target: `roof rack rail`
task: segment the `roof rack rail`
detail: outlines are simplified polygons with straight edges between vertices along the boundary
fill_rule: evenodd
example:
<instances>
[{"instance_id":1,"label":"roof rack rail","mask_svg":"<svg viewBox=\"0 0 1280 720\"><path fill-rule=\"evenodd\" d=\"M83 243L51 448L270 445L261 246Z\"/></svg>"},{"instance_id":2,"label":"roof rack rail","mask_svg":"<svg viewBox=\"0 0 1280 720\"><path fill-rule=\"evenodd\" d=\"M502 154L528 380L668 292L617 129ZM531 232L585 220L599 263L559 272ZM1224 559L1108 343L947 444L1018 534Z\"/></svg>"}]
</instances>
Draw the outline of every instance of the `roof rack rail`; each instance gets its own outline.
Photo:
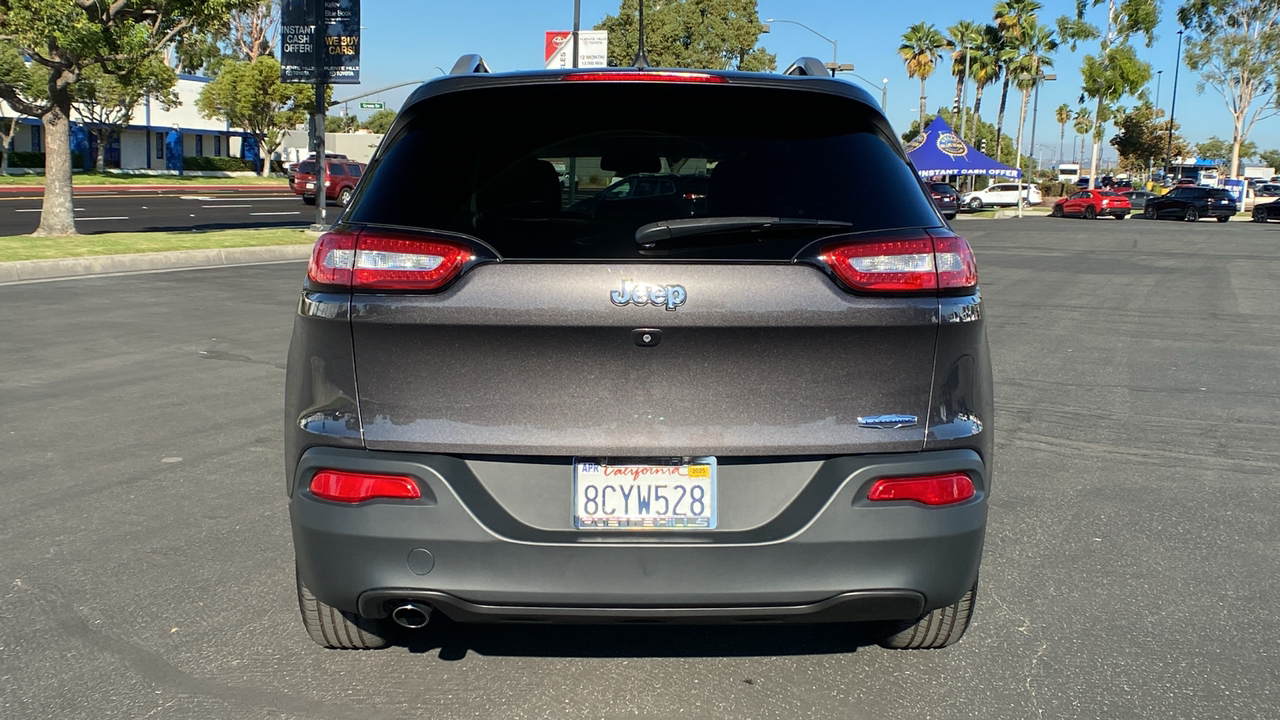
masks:
<instances>
[{"instance_id":1,"label":"roof rack rail","mask_svg":"<svg viewBox=\"0 0 1280 720\"><path fill-rule=\"evenodd\" d=\"M800 57L790 65L784 73L785 75L802 76L820 76L829 77L830 73L825 66L824 63L813 57Z\"/></svg>"},{"instance_id":2,"label":"roof rack rail","mask_svg":"<svg viewBox=\"0 0 1280 720\"><path fill-rule=\"evenodd\" d=\"M460 57L450 71L449 75L459 75L477 73L491 73L490 68L479 54L468 54Z\"/></svg>"}]
</instances>

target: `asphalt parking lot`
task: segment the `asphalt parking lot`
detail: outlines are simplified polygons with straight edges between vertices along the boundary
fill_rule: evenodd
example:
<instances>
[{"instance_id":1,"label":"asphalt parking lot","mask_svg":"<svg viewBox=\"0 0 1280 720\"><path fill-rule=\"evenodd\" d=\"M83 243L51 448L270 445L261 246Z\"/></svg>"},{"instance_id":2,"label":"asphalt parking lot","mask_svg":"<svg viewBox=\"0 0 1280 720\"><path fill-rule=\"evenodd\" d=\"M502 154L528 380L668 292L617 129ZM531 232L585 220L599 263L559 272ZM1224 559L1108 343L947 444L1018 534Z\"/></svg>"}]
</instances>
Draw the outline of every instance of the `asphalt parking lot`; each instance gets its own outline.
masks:
<instances>
[{"instance_id":1,"label":"asphalt parking lot","mask_svg":"<svg viewBox=\"0 0 1280 720\"><path fill-rule=\"evenodd\" d=\"M991 523L975 622L961 644L942 651L894 652L860 644L859 634L843 627L467 627L440 621L387 652L322 651L308 639L297 618L280 440L283 366L303 266L299 263L132 275L0 287L0 458L0 718L33 718L799 718L1280 718L1280 449L1280 225L1031 219L956 223L976 248L995 364L997 452Z\"/></svg>"}]
</instances>

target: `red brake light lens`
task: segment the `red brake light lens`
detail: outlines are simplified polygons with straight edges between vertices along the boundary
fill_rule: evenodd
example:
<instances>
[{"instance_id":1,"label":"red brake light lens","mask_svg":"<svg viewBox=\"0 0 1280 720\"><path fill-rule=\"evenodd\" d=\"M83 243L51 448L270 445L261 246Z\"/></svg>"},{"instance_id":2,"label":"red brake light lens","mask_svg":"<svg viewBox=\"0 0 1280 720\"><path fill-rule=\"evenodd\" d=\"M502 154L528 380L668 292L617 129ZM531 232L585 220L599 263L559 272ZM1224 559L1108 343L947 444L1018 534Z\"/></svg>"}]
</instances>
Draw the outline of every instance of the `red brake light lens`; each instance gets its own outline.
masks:
<instances>
[{"instance_id":1,"label":"red brake light lens","mask_svg":"<svg viewBox=\"0 0 1280 720\"><path fill-rule=\"evenodd\" d=\"M358 234L329 232L320 238L313 252L308 272L309 277L317 283L349 287L356 290L435 290L453 280L474 257L471 248L461 243L435 238L365 232Z\"/></svg>"},{"instance_id":2,"label":"red brake light lens","mask_svg":"<svg viewBox=\"0 0 1280 720\"><path fill-rule=\"evenodd\" d=\"M725 77L701 73L685 72L637 71L618 71L614 72L591 72L566 74L562 79L566 81L586 81L590 82L601 81L646 82L705 83L723 84L729 82Z\"/></svg>"},{"instance_id":3,"label":"red brake light lens","mask_svg":"<svg viewBox=\"0 0 1280 720\"><path fill-rule=\"evenodd\" d=\"M977 271L971 248L963 238L953 235L925 235L919 237L838 244L825 247L820 257L842 282L857 291L898 293L967 289L977 286Z\"/></svg>"},{"instance_id":4,"label":"red brake light lens","mask_svg":"<svg viewBox=\"0 0 1280 720\"><path fill-rule=\"evenodd\" d=\"M909 500L932 506L955 504L972 498L976 492L971 478L963 473L948 473L948 474L929 476L884 478L877 481L868 493L868 500L873 501L888 501Z\"/></svg>"},{"instance_id":5,"label":"red brake light lens","mask_svg":"<svg viewBox=\"0 0 1280 720\"><path fill-rule=\"evenodd\" d=\"M421 492L412 478L405 476L379 475L329 470L323 470L316 473L310 484L310 492L316 496L330 501L355 504L378 498L405 499L417 499L421 497Z\"/></svg>"}]
</instances>

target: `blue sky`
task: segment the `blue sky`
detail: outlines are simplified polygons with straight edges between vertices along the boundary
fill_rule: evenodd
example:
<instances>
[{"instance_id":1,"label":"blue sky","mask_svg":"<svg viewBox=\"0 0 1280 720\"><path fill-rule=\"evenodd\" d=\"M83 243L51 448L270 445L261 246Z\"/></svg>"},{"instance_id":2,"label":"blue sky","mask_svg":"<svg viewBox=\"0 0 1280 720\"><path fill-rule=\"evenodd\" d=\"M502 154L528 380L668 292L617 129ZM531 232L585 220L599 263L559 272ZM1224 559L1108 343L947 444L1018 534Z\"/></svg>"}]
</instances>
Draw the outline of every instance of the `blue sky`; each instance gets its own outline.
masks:
<instances>
[{"instance_id":1,"label":"blue sky","mask_svg":"<svg viewBox=\"0 0 1280 720\"><path fill-rule=\"evenodd\" d=\"M544 31L571 29L574 0L490 0L482 3L433 0L362 0L362 85L337 87L335 99L387 85L440 75L463 53L479 52L495 71L541 68ZM840 63L854 63L856 73L876 83L888 77L888 116L896 129L903 131L918 114L920 82L909 78L896 49L907 26L923 20L943 29L959 20L990 21L992 2L894 3L879 5L821 0L762 0L759 4L760 17L800 21L838 42ZM1063 47L1054 58L1057 81L1042 85L1036 142L1046 163L1058 154L1059 129L1052 111L1064 101L1075 108L1080 94L1079 68L1082 56L1094 48L1084 46L1076 54ZM1214 135L1230 140L1232 121L1219 94L1210 87L1197 96L1197 74L1183 67L1179 77L1176 117L1192 144ZM1156 44L1138 52L1154 66L1149 93L1156 100L1155 70L1163 70L1158 102L1167 112L1172 95L1178 28L1174 16L1178 4L1164 0ZM833 46L799 26L775 22L760 43L777 55L780 68L803 54L830 60ZM948 67L941 67L925 85L929 110L951 103L955 86ZM1280 117L1256 123L1250 137L1261 149L1280 148ZM610 12L617 12L618 0L582 0L582 28L588 29ZM1047 0L1038 15L1043 23L1074 11L1073 0ZM983 99L982 118L994 123L999 94L999 85L987 89ZM385 92L377 98L398 109L411 87ZM1006 132L1016 134L1017 106L1012 89L1005 121ZM1090 17L1097 22L1105 21L1105 7L1094 10ZM1073 134L1068 124L1065 153L1069 155ZM1030 110L1025 134L1030 135ZM878 98L879 89L867 88Z\"/></svg>"}]
</instances>

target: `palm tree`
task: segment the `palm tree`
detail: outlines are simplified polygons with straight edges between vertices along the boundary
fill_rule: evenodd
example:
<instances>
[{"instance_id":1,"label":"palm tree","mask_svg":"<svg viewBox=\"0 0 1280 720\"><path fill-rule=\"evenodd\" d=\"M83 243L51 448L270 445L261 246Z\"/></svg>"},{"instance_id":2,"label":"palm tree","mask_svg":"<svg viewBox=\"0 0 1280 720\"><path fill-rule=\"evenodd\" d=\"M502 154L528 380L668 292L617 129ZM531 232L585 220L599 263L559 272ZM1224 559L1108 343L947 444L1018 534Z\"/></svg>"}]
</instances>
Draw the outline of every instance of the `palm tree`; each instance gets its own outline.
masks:
<instances>
[{"instance_id":1,"label":"palm tree","mask_svg":"<svg viewBox=\"0 0 1280 720\"><path fill-rule=\"evenodd\" d=\"M1092 134L1093 126L1093 119L1088 109L1081 107L1075 112L1073 128L1078 135L1088 136ZM1073 159L1079 160L1079 154L1083 154L1083 148L1078 155L1073 142Z\"/></svg>"},{"instance_id":2,"label":"palm tree","mask_svg":"<svg viewBox=\"0 0 1280 720\"><path fill-rule=\"evenodd\" d=\"M1011 76L1009 66L1020 57L1023 22L1029 18L1034 20L1036 11L1043 6L1035 0L1001 0L994 6L994 18L999 43L993 44L993 49L1004 70L1004 76L996 128L996 160L1000 161L1000 141Z\"/></svg>"},{"instance_id":3,"label":"palm tree","mask_svg":"<svg viewBox=\"0 0 1280 720\"><path fill-rule=\"evenodd\" d=\"M977 135L977 123L980 116L980 109L984 88L1000 80L1003 69L997 59L993 44L998 41L998 31L991 24L983 27L983 39L977 55L971 58L970 75L975 85L975 99L973 111L975 121L969 142L973 145Z\"/></svg>"},{"instance_id":4,"label":"palm tree","mask_svg":"<svg viewBox=\"0 0 1280 720\"><path fill-rule=\"evenodd\" d=\"M1047 54L1055 52L1058 46L1052 30L1039 24L1032 15L1023 22L1020 31L1022 53L1014 65L1017 76L1016 83L1022 94L1015 155L1015 164L1021 165L1021 151L1024 126L1031 94L1039 80L1044 69L1053 67L1053 61ZM1034 147L1030 153L1034 156Z\"/></svg>"},{"instance_id":5,"label":"palm tree","mask_svg":"<svg viewBox=\"0 0 1280 720\"><path fill-rule=\"evenodd\" d=\"M899 53L906 65L909 77L919 77L921 82L919 129L923 133L926 104L925 82L935 69L938 61L942 59L944 50L953 47L951 41L939 32L934 25L921 22L912 25L902 37L902 43L899 48Z\"/></svg>"},{"instance_id":6,"label":"palm tree","mask_svg":"<svg viewBox=\"0 0 1280 720\"><path fill-rule=\"evenodd\" d=\"M959 108L963 94L964 83L969 79L966 75L966 58L971 69L974 58L974 52L981 47L983 40L983 26L975 22L962 20L946 29L955 46L955 50L951 53L952 73L956 80L956 88L953 106Z\"/></svg>"},{"instance_id":7,"label":"palm tree","mask_svg":"<svg viewBox=\"0 0 1280 720\"><path fill-rule=\"evenodd\" d=\"M1059 163L1063 162L1063 147L1065 139L1065 125L1072 120L1071 110L1068 104L1062 103L1055 111L1055 118L1060 125L1061 130L1060 135L1060 147L1058 155Z\"/></svg>"}]
</instances>

